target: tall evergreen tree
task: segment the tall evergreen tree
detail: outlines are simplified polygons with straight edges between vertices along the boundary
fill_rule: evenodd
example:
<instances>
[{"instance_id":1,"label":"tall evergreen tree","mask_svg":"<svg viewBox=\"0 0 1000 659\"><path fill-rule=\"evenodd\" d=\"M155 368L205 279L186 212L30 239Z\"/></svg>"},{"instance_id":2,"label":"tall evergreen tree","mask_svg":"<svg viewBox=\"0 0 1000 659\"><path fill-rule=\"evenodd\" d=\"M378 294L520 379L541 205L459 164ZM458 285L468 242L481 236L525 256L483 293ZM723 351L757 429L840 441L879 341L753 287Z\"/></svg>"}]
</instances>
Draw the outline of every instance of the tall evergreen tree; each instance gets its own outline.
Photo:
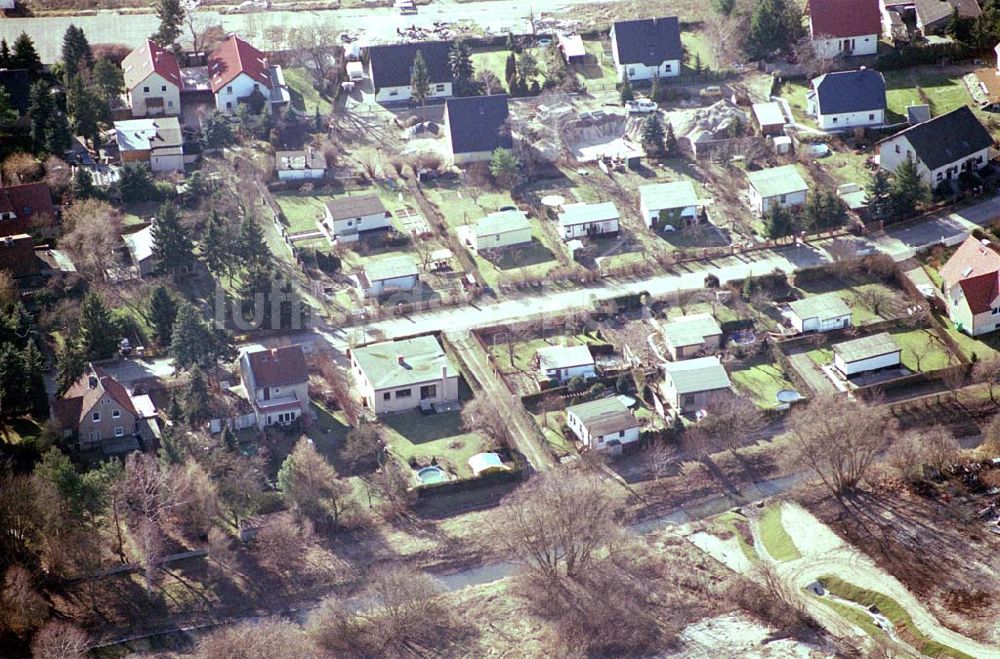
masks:
<instances>
[{"instance_id":1,"label":"tall evergreen tree","mask_svg":"<svg viewBox=\"0 0 1000 659\"><path fill-rule=\"evenodd\" d=\"M27 69L33 81L39 78L43 69L41 60L38 54L33 41L24 31L17 38L14 43L11 63L13 68L20 68Z\"/></svg>"},{"instance_id":2,"label":"tall evergreen tree","mask_svg":"<svg viewBox=\"0 0 1000 659\"><path fill-rule=\"evenodd\" d=\"M162 47L168 48L174 46L181 34L185 13L180 0L157 0L155 12L160 22L158 30L150 38Z\"/></svg>"},{"instance_id":3,"label":"tall evergreen tree","mask_svg":"<svg viewBox=\"0 0 1000 659\"><path fill-rule=\"evenodd\" d=\"M92 49L83 30L71 24L67 29L64 35L62 48L63 78L64 82L78 75L83 71L90 71L94 65L94 58Z\"/></svg>"},{"instance_id":4,"label":"tall evergreen tree","mask_svg":"<svg viewBox=\"0 0 1000 659\"><path fill-rule=\"evenodd\" d=\"M877 168L872 174L867 189L867 201L869 212L873 219L877 221L886 221L890 219L892 214L891 204L889 199L890 193L890 187L888 175L883 169Z\"/></svg>"},{"instance_id":5,"label":"tall evergreen tree","mask_svg":"<svg viewBox=\"0 0 1000 659\"><path fill-rule=\"evenodd\" d=\"M45 375L46 367L44 357L33 340L29 340L22 353L24 380L22 384L25 394L27 406L36 418L44 418L48 411L48 397L45 384Z\"/></svg>"},{"instance_id":6,"label":"tall evergreen tree","mask_svg":"<svg viewBox=\"0 0 1000 659\"><path fill-rule=\"evenodd\" d=\"M202 247L202 254L205 264L213 274L220 274L228 270L229 261L228 254L229 250L224 230L217 212L213 210L210 214L206 224L205 237Z\"/></svg>"},{"instance_id":7,"label":"tall evergreen tree","mask_svg":"<svg viewBox=\"0 0 1000 659\"><path fill-rule=\"evenodd\" d=\"M175 272L191 265L194 261L193 244L187 232L180 224L180 215L176 206L171 203L165 203L160 206L156 220L152 227L153 256L158 270L165 272Z\"/></svg>"},{"instance_id":8,"label":"tall evergreen tree","mask_svg":"<svg viewBox=\"0 0 1000 659\"><path fill-rule=\"evenodd\" d=\"M633 88L627 76L628 75L623 75L621 83L619 83L619 91L620 99L623 105L628 102L634 100L635 96Z\"/></svg>"},{"instance_id":9,"label":"tall evergreen tree","mask_svg":"<svg viewBox=\"0 0 1000 659\"><path fill-rule=\"evenodd\" d=\"M185 369L195 365L208 366L218 358L221 349L218 339L198 312L190 303L180 303L174 325L170 348L170 352L174 359L174 363L177 368Z\"/></svg>"},{"instance_id":10,"label":"tall evergreen tree","mask_svg":"<svg viewBox=\"0 0 1000 659\"><path fill-rule=\"evenodd\" d=\"M188 385L184 395L182 406L187 423L194 428L207 421L209 416L208 387L204 373L199 366L195 365L190 372Z\"/></svg>"},{"instance_id":11,"label":"tall evergreen tree","mask_svg":"<svg viewBox=\"0 0 1000 659\"><path fill-rule=\"evenodd\" d=\"M115 100L124 90L123 70L108 59L101 59L93 66L93 80L96 92L103 104L105 109L111 108Z\"/></svg>"},{"instance_id":12,"label":"tall evergreen tree","mask_svg":"<svg viewBox=\"0 0 1000 659\"><path fill-rule=\"evenodd\" d=\"M44 134L44 149L47 153L55 155L61 155L72 147L72 133L65 114L57 110L49 116L45 125Z\"/></svg>"},{"instance_id":13,"label":"tall evergreen tree","mask_svg":"<svg viewBox=\"0 0 1000 659\"><path fill-rule=\"evenodd\" d=\"M0 87L0 131L10 127L18 121L18 114L12 103L10 96L5 88Z\"/></svg>"},{"instance_id":14,"label":"tall evergreen tree","mask_svg":"<svg viewBox=\"0 0 1000 659\"><path fill-rule=\"evenodd\" d=\"M251 213L246 213L241 223L238 241L238 258L249 268L266 266L270 261L270 251L266 244L263 231L259 224Z\"/></svg>"},{"instance_id":15,"label":"tall evergreen tree","mask_svg":"<svg viewBox=\"0 0 1000 659\"><path fill-rule=\"evenodd\" d=\"M478 87L474 82L474 68L471 58L471 52L465 41L460 40L455 42L449 52L449 66L452 73L454 96L470 96L478 93Z\"/></svg>"},{"instance_id":16,"label":"tall evergreen tree","mask_svg":"<svg viewBox=\"0 0 1000 659\"><path fill-rule=\"evenodd\" d=\"M12 68L13 64L12 53L6 38L2 38L0 41L0 68Z\"/></svg>"},{"instance_id":17,"label":"tall evergreen tree","mask_svg":"<svg viewBox=\"0 0 1000 659\"><path fill-rule=\"evenodd\" d=\"M30 134L33 144L33 149L36 153L45 149L47 128L52 115L56 112L55 106L50 87L45 81L35 81L29 91L28 117L30 122Z\"/></svg>"},{"instance_id":18,"label":"tall evergreen tree","mask_svg":"<svg viewBox=\"0 0 1000 659\"><path fill-rule=\"evenodd\" d=\"M410 83L412 98L419 104L423 106L430 94L430 78L428 69L424 58L421 51L417 50L414 58Z\"/></svg>"},{"instance_id":19,"label":"tall evergreen tree","mask_svg":"<svg viewBox=\"0 0 1000 659\"><path fill-rule=\"evenodd\" d=\"M905 159L895 170L890 186L889 200L890 206L890 214L894 220L908 219L916 213L918 207L929 200L931 195L929 187L922 179L915 163L909 159Z\"/></svg>"},{"instance_id":20,"label":"tall evergreen tree","mask_svg":"<svg viewBox=\"0 0 1000 659\"><path fill-rule=\"evenodd\" d=\"M756 0L750 15L749 25L744 37L744 49L752 59L762 59L779 50L787 49L799 39L803 31L801 11L795 3L790 0Z\"/></svg>"},{"instance_id":21,"label":"tall evergreen tree","mask_svg":"<svg viewBox=\"0 0 1000 659\"><path fill-rule=\"evenodd\" d=\"M155 341L161 346L169 345L172 337L174 324L178 313L177 304L166 288L161 285L154 290L150 299L149 310L149 317L152 327Z\"/></svg>"},{"instance_id":22,"label":"tall evergreen tree","mask_svg":"<svg viewBox=\"0 0 1000 659\"><path fill-rule=\"evenodd\" d=\"M119 348L120 331L102 297L94 292L88 292L84 297L81 307L80 324L81 336L84 352L89 360L95 360L108 358L114 355Z\"/></svg>"},{"instance_id":23,"label":"tall evergreen tree","mask_svg":"<svg viewBox=\"0 0 1000 659\"><path fill-rule=\"evenodd\" d=\"M96 93L96 89L86 84L82 75L67 76L66 94L67 112L72 120L72 128L76 134L83 136L91 141L93 147L98 149L100 136L98 123L102 115L102 103Z\"/></svg>"},{"instance_id":24,"label":"tall evergreen tree","mask_svg":"<svg viewBox=\"0 0 1000 659\"><path fill-rule=\"evenodd\" d=\"M85 167L79 167L74 174L71 184L72 195L76 199L87 199L95 197L98 194L93 181L93 177L89 169Z\"/></svg>"},{"instance_id":25,"label":"tall evergreen tree","mask_svg":"<svg viewBox=\"0 0 1000 659\"><path fill-rule=\"evenodd\" d=\"M57 391L60 394L64 393L82 374L86 365L86 357L78 339L74 337L69 337L62 348L56 354L56 367L57 375L56 379Z\"/></svg>"},{"instance_id":26,"label":"tall evergreen tree","mask_svg":"<svg viewBox=\"0 0 1000 659\"><path fill-rule=\"evenodd\" d=\"M664 142L666 135L663 125L657 113L653 112L642 123L641 142L648 157L657 159L663 157L664 153Z\"/></svg>"},{"instance_id":27,"label":"tall evergreen tree","mask_svg":"<svg viewBox=\"0 0 1000 659\"><path fill-rule=\"evenodd\" d=\"M765 219L765 223L769 238L780 238L789 236L796 232L796 228L795 217L789 209L779 204L773 204L766 214Z\"/></svg>"}]
</instances>

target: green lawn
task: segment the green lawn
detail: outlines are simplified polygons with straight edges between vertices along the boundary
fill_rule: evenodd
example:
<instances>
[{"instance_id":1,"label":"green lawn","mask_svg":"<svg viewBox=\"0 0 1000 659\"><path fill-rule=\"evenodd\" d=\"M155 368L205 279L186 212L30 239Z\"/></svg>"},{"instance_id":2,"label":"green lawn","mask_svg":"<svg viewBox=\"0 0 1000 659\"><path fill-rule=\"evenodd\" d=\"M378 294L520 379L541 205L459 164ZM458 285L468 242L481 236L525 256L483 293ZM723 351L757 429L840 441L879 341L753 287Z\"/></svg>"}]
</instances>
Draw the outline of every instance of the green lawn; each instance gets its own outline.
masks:
<instances>
[{"instance_id":1,"label":"green lawn","mask_svg":"<svg viewBox=\"0 0 1000 659\"><path fill-rule=\"evenodd\" d=\"M713 304L709 302L697 302L697 303L685 305L683 309L679 306L675 305L670 307L666 310L666 320L672 320L685 315L702 314L708 314L713 316L720 323L741 320L742 318L735 310L724 304L715 304L713 309Z\"/></svg>"},{"instance_id":2,"label":"green lawn","mask_svg":"<svg viewBox=\"0 0 1000 659\"><path fill-rule=\"evenodd\" d=\"M289 224L288 229L289 233L295 233L317 229L317 220L324 214L325 202L323 198L315 196L310 196L281 194L274 196Z\"/></svg>"},{"instance_id":3,"label":"green lawn","mask_svg":"<svg viewBox=\"0 0 1000 659\"><path fill-rule=\"evenodd\" d=\"M471 456L493 448L481 435L464 431L459 412L425 415L417 411L386 415L382 420L386 429L386 435L390 450L406 462L413 458L429 461L435 457L438 464L446 465L461 478L471 478L473 474L468 462Z\"/></svg>"},{"instance_id":4,"label":"green lawn","mask_svg":"<svg viewBox=\"0 0 1000 659\"><path fill-rule=\"evenodd\" d=\"M965 105L975 105L960 77L951 77L921 68L884 72L887 90L888 122L905 120L907 106L928 103L935 117ZM927 101L921 99L918 87L926 94Z\"/></svg>"},{"instance_id":5,"label":"green lawn","mask_svg":"<svg viewBox=\"0 0 1000 659\"><path fill-rule=\"evenodd\" d=\"M833 351L829 348L818 348L807 352L807 355L814 363L820 366L830 365L833 361Z\"/></svg>"},{"instance_id":6,"label":"green lawn","mask_svg":"<svg viewBox=\"0 0 1000 659\"><path fill-rule=\"evenodd\" d=\"M299 112L313 115L318 107L320 114L330 114L332 107L331 102L320 96L313 83L311 75L305 67L290 67L282 69L291 97L291 106Z\"/></svg>"},{"instance_id":7,"label":"green lawn","mask_svg":"<svg viewBox=\"0 0 1000 659\"><path fill-rule=\"evenodd\" d=\"M752 563L756 563L760 561L760 557L755 547L747 542L740 531L738 525L746 525L748 521L744 515L732 511L728 511L714 518L721 523L723 527L734 535L741 550L745 557Z\"/></svg>"},{"instance_id":8,"label":"green lawn","mask_svg":"<svg viewBox=\"0 0 1000 659\"><path fill-rule=\"evenodd\" d=\"M510 52L504 48L499 49L479 50L472 52L472 61L475 72L487 70L492 71L506 89L506 62ZM529 48L528 50L537 60L539 74L537 79L540 85L544 80L544 75L546 70L544 52L543 48Z\"/></svg>"},{"instance_id":9,"label":"green lawn","mask_svg":"<svg viewBox=\"0 0 1000 659\"><path fill-rule=\"evenodd\" d=\"M837 184L856 183L864 189L867 185L871 177L871 171L866 166L866 161L871 152L856 153L848 148L833 150L831 155L822 159L822 164L825 171L834 179Z\"/></svg>"},{"instance_id":10,"label":"green lawn","mask_svg":"<svg viewBox=\"0 0 1000 659\"><path fill-rule=\"evenodd\" d=\"M839 602L828 599L815 596L816 600L835 611L839 615L846 620L854 624L860 628L871 637L876 639L887 636L885 632L876 625L871 617L861 611Z\"/></svg>"},{"instance_id":11,"label":"green lawn","mask_svg":"<svg viewBox=\"0 0 1000 659\"><path fill-rule=\"evenodd\" d=\"M706 34L701 31L694 32L690 31L685 31L680 35L685 52L689 55L689 60L687 64L693 74L696 56L700 56L703 69L716 69L716 63L712 47Z\"/></svg>"},{"instance_id":12,"label":"green lawn","mask_svg":"<svg viewBox=\"0 0 1000 659\"><path fill-rule=\"evenodd\" d=\"M513 358L514 364L511 368L510 349L504 341L502 335L498 335L495 344L490 347L490 352L495 356L497 366L502 372L521 371L536 371L537 367L533 361L538 349L562 345L567 346L595 344L599 345L607 342L590 333L564 337L551 337L547 340L541 339L535 339L519 342L513 344Z\"/></svg>"},{"instance_id":13,"label":"green lawn","mask_svg":"<svg viewBox=\"0 0 1000 659\"><path fill-rule=\"evenodd\" d=\"M893 622L897 629L904 628L912 638L911 644L924 655L932 657L947 656L959 659L972 659L971 656L945 645L932 640L925 635L917 628L908 612L895 600L879 592L865 589L845 581L835 576L823 576L819 580L829 592L839 597L867 606L876 606L879 612Z\"/></svg>"},{"instance_id":14,"label":"green lawn","mask_svg":"<svg viewBox=\"0 0 1000 659\"><path fill-rule=\"evenodd\" d=\"M424 186L424 194L441 212L449 226L454 227L471 224L502 207L516 205L507 190L488 190L477 188L479 195L470 194L466 185L459 181L439 181Z\"/></svg>"},{"instance_id":15,"label":"green lawn","mask_svg":"<svg viewBox=\"0 0 1000 659\"><path fill-rule=\"evenodd\" d=\"M994 335L987 335L988 342L980 339L971 337L965 333L958 330L949 318L941 317L940 321L948 334L957 344L964 355L971 360L975 357L978 360L992 360L1000 356L998 340Z\"/></svg>"},{"instance_id":16,"label":"green lawn","mask_svg":"<svg viewBox=\"0 0 1000 659\"><path fill-rule=\"evenodd\" d=\"M759 521L759 528L761 539L768 554L778 561L788 561L797 559L802 556L795 545L793 540L782 525L780 506L773 506L765 511Z\"/></svg>"},{"instance_id":17,"label":"green lawn","mask_svg":"<svg viewBox=\"0 0 1000 659\"><path fill-rule=\"evenodd\" d=\"M893 332L892 336L897 342L901 349L901 360L904 366L914 372L940 369L958 363L944 344L930 331L923 329ZM918 369L916 357L918 354L922 355ZM921 351L928 351L924 355Z\"/></svg>"},{"instance_id":18,"label":"green lawn","mask_svg":"<svg viewBox=\"0 0 1000 659\"><path fill-rule=\"evenodd\" d=\"M762 363L751 367L731 372L729 376L736 387L751 398L758 407L765 408L775 408L778 404L776 396L777 392L785 389L790 390L796 390L795 386L787 380L779 367L772 363Z\"/></svg>"},{"instance_id":19,"label":"green lawn","mask_svg":"<svg viewBox=\"0 0 1000 659\"><path fill-rule=\"evenodd\" d=\"M810 89L809 82L784 80L779 86L776 93L787 100L792 109L795 120L805 123L812 122L812 118L806 113L806 95Z\"/></svg>"}]
</instances>

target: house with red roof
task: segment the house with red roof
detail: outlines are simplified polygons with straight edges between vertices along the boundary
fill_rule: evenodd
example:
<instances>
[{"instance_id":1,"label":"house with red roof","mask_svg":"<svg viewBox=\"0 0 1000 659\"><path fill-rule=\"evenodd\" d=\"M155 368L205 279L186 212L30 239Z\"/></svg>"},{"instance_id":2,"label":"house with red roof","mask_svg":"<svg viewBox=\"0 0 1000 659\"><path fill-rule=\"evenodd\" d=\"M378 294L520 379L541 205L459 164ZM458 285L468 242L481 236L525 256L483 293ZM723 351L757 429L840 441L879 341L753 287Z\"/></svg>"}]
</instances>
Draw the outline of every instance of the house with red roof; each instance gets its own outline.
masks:
<instances>
[{"instance_id":1,"label":"house with red roof","mask_svg":"<svg viewBox=\"0 0 1000 659\"><path fill-rule=\"evenodd\" d=\"M1000 328L1000 253L990 240L978 240L970 235L959 247L939 271L943 281L941 289L948 306L949 316L958 329L972 336L988 333Z\"/></svg>"},{"instance_id":2,"label":"house with red roof","mask_svg":"<svg viewBox=\"0 0 1000 659\"><path fill-rule=\"evenodd\" d=\"M170 115L179 115L181 111L180 96L183 86L179 65L174 53L161 47L151 40L147 40L142 46L129 53L122 62L127 102L135 117Z\"/></svg>"},{"instance_id":3,"label":"house with red roof","mask_svg":"<svg viewBox=\"0 0 1000 659\"><path fill-rule=\"evenodd\" d=\"M243 350L239 362L243 385L248 399L252 406L260 429L274 425L287 425L309 413L309 375L301 345L292 345L284 347L268 349L264 348Z\"/></svg>"},{"instance_id":4,"label":"house with red roof","mask_svg":"<svg viewBox=\"0 0 1000 659\"><path fill-rule=\"evenodd\" d=\"M255 92L260 93L266 102L265 107L287 104L290 98L280 66L269 64L266 55L236 35L230 35L228 39L208 57L208 71L210 87L215 97L217 110L227 114L234 114L240 102L249 102Z\"/></svg>"},{"instance_id":5,"label":"house with red roof","mask_svg":"<svg viewBox=\"0 0 1000 659\"><path fill-rule=\"evenodd\" d=\"M882 30L880 0L809 0L808 7L810 36L814 50L818 57L826 59L851 56L874 55L877 51L879 36Z\"/></svg>"},{"instance_id":6,"label":"house with red roof","mask_svg":"<svg viewBox=\"0 0 1000 659\"><path fill-rule=\"evenodd\" d=\"M156 411L148 410L149 404L141 402L149 398L142 396L133 397L126 387L99 366L89 364L84 373L52 406L52 419L58 429L62 431L64 438L76 438L80 450L101 448L108 453L122 452L138 448L138 438L144 435L144 423L154 415Z\"/></svg>"},{"instance_id":7,"label":"house with red roof","mask_svg":"<svg viewBox=\"0 0 1000 659\"><path fill-rule=\"evenodd\" d=\"M56 209L52 201L48 186L40 182L28 184L0 187L0 237L18 235L28 233L33 229L51 224L56 220Z\"/></svg>"}]
</instances>

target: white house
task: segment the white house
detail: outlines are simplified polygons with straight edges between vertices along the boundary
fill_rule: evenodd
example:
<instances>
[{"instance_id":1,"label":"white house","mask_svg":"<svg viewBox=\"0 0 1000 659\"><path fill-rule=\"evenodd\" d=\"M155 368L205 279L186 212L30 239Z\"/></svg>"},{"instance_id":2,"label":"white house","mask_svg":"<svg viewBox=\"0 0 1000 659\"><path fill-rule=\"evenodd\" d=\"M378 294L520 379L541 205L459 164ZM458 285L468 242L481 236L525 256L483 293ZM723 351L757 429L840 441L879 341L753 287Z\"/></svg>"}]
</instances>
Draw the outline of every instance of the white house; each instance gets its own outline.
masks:
<instances>
[{"instance_id":1,"label":"white house","mask_svg":"<svg viewBox=\"0 0 1000 659\"><path fill-rule=\"evenodd\" d=\"M352 242L357 241L361 232L386 229L391 226L391 213L387 211L378 195L371 194L335 198L326 203L323 222L326 230L337 242Z\"/></svg>"},{"instance_id":2,"label":"white house","mask_svg":"<svg viewBox=\"0 0 1000 659\"><path fill-rule=\"evenodd\" d=\"M0 10L12 10L16 8L16 0L0 0Z\"/></svg>"},{"instance_id":3,"label":"white house","mask_svg":"<svg viewBox=\"0 0 1000 659\"><path fill-rule=\"evenodd\" d=\"M990 133L975 116L969 107L964 105L948 113L918 124L884 139L876 144L879 166L883 169L894 172L901 163L908 159L913 160L922 179L932 188L946 181L957 179L962 173L977 171L987 166L993 156L994 141Z\"/></svg>"},{"instance_id":4,"label":"white house","mask_svg":"<svg viewBox=\"0 0 1000 659\"><path fill-rule=\"evenodd\" d=\"M211 90L215 97L217 110L227 114L236 114L239 103L248 102L256 91L263 96L264 109L289 103L290 98L280 66L271 66L263 53L236 35L231 36L208 57L208 70Z\"/></svg>"},{"instance_id":5,"label":"white house","mask_svg":"<svg viewBox=\"0 0 1000 659\"><path fill-rule=\"evenodd\" d=\"M809 0L808 7L810 39L815 53L819 58L828 59L839 57L873 55L877 53L879 35L882 31L882 21L880 0Z\"/></svg>"},{"instance_id":6,"label":"white house","mask_svg":"<svg viewBox=\"0 0 1000 659\"><path fill-rule=\"evenodd\" d=\"M789 303L789 319L793 328L801 333L808 332L826 332L851 326L851 310L836 293L826 293L809 297Z\"/></svg>"},{"instance_id":7,"label":"white house","mask_svg":"<svg viewBox=\"0 0 1000 659\"><path fill-rule=\"evenodd\" d=\"M566 204L558 217L560 233L565 241L588 236L617 233L619 229L619 213L613 201L593 204L581 203Z\"/></svg>"},{"instance_id":8,"label":"white house","mask_svg":"<svg viewBox=\"0 0 1000 659\"><path fill-rule=\"evenodd\" d=\"M471 238L473 242L472 247L477 251L495 249L531 243L532 239L532 227L524 212L517 210L507 210L492 213L477 221L473 227Z\"/></svg>"},{"instance_id":9,"label":"white house","mask_svg":"<svg viewBox=\"0 0 1000 659\"><path fill-rule=\"evenodd\" d=\"M640 439L640 424L629 408L615 397L610 397L567 407L566 412L567 426L583 444L592 450L603 451L616 449L623 445L632 444Z\"/></svg>"},{"instance_id":10,"label":"white house","mask_svg":"<svg viewBox=\"0 0 1000 659\"><path fill-rule=\"evenodd\" d=\"M309 376L302 347L297 344L280 348L268 349L264 348L244 350L240 355L239 362L243 384L256 416L258 429L273 425L286 425L308 413L309 403Z\"/></svg>"},{"instance_id":11,"label":"white house","mask_svg":"<svg viewBox=\"0 0 1000 659\"><path fill-rule=\"evenodd\" d=\"M886 332L863 337L832 345L834 356L834 366L845 377L891 368L899 368L901 364L901 349L893 337Z\"/></svg>"},{"instance_id":12,"label":"white house","mask_svg":"<svg viewBox=\"0 0 1000 659\"><path fill-rule=\"evenodd\" d=\"M717 356L708 356L688 360L664 363L662 367L664 371L664 379L659 388L661 396L674 412L685 414L711 408L715 404L732 394L731 382L725 369Z\"/></svg>"},{"instance_id":13,"label":"white house","mask_svg":"<svg viewBox=\"0 0 1000 659\"><path fill-rule=\"evenodd\" d=\"M673 229L697 224L699 201L693 183L689 180L683 180L674 182L642 186L639 188L640 202L640 209L647 226L661 228L668 225ZM665 213L664 224L660 226L661 213Z\"/></svg>"},{"instance_id":14,"label":"white house","mask_svg":"<svg viewBox=\"0 0 1000 659\"><path fill-rule=\"evenodd\" d=\"M420 42L372 46L368 48L368 77L372 82L375 92L375 102L380 103L408 103L412 98L411 80L414 60L418 51L426 63L429 80L429 100L444 99L452 96L452 74L449 62L449 52L451 48L451 42L441 41L437 42Z\"/></svg>"},{"instance_id":15,"label":"white house","mask_svg":"<svg viewBox=\"0 0 1000 659\"><path fill-rule=\"evenodd\" d=\"M877 126L885 124L886 100L886 87L884 78L880 72L869 69L860 69L853 71L843 71L824 74L812 80L812 89L807 95L807 112L816 117L819 127L824 130L833 130L869 126Z\"/></svg>"},{"instance_id":16,"label":"white house","mask_svg":"<svg viewBox=\"0 0 1000 659\"><path fill-rule=\"evenodd\" d=\"M512 149L513 143L509 122L508 96L504 94L447 99L445 103L444 124L445 136L452 162L459 165L475 162L488 162L497 148Z\"/></svg>"},{"instance_id":17,"label":"white house","mask_svg":"<svg viewBox=\"0 0 1000 659\"><path fill-rule=\"evenodd\" d=\"M992 242L985 239L981 241L970 235L958 248L940 269L942 281L941 289L948 307L948 314L956 328L974 337L1000 329L1000 254Z\"/></svg>"},{"instance_id":18,"label":"white house","mask_svg":"<svg viewBox=\"0 0 1000 659\"><path fill-rule=\"evenodd\" d=\"M181 111L180 95L183 85L177 60L173 52L163 49L151 40L147 40L144 44L127 55L122 62L126 99L134 117L143 117L157 115L178 115Z\"/></svg>"},{"instance_id":19,"label":"white house","mask_svg":"<svg viewBox=\"0 0 1000 659\"><path fill-rule=\"evenodd\" d=\"M360 290L364 297L378 297L391 293L411 291L418 287L418 272L416 264L411 256L403 254L370 260L361 272L357 274Z\"/></svg>"},{"instance_id":20,"label":"white house","mask_svg":"<svg viewBox=\"0 0 1000 659\"><path fill-rule=\"evenodd\" d=\"M806 202L808 187L795 165L783 165L783 166L747 172L749 201L752 209L756 214L761 216L767 213L773 205L788 207L803 206Z\"/></svg>"},{"instance_id":21,"label":"white house","mask_svg":"<svg viewBox=\"0 0 1000 659\"><path fill-rule=\"evenodd\" d=\"M153 273L156 269L156 261L154 257L154 240L152 228L152 224L131 234L123 234L122 239L139 276L144 277Z\"/></svg>"},{"instance_id":22,"label":"white house","mask_svg":"<svg viewBox=\"0 0 1000 659\"><path fill-rule=\"evenodd\" d=\"M561 385L576 377L580 377L586 380L597 377L595 361L587 345L576 345L574 346L551 346L539 349L536 354L540 376L544 379Z\"/></svg>"},{"instance_id":23,"label":"white house","mask_svg":"<svg viewBox=\"0 0 1000 659\"><path fill-rule=\"evenodd\" d=\"M357 383L363 406L376 414L408 411L416 408L457 402L459 398L458 383L460 372L434 336L421 336L408 339L377 343L350 349L351 369Z\"/></svg>"},{"instance_id":24,"label":"white house","mask_svg":"<svg viewBox=\"0 0 1000 659\"><path fill-rule=\"evenodd\" d=\"M321 179L325 176L327 167L326 159L322 153L308 145L305 149L295 150L279 150L275 154L277 176L280 181L313 180Z\"/></svg>"},{"instance_id":25,"label":"white house","mask_svg":"<svg viewBox=\"0 0 1000 659\"><path fill-rule=\"evenodd\" d=\"M122 162L146 162L152 172L184 172L184 163L183 134L177 117L160 117L154 118L125 120L114 122L116 141Z\"/></svg>"},{"instance_id":26,"label":"white house","mask_svg":"<svg viewBox=\"0 0 1000 659\"><path fill-rule=\"evenodd\" d=\"M680 27L677 17L661 17L627 21L616 21L613 25L610 34L612 54L619 80L627 76L630 81L649 81L655 78L666 78L679 76L684 53L680 35Z\"/></svg>"}]
</instances>

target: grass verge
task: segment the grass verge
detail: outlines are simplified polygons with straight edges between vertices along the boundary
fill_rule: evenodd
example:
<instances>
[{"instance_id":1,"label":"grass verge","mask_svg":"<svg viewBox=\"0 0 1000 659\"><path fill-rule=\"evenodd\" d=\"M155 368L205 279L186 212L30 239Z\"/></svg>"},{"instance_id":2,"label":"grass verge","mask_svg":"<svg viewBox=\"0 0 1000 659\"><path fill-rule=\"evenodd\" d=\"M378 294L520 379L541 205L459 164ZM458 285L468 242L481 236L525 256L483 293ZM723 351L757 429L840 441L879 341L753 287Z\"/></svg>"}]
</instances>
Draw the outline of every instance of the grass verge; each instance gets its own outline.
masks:
<instances>
[{"instance_id":1,"label":"grass verge","mask_svg":"<svg viewBox=\"0 0 1000 659\"><path fill-rule=\"evenodd\" d=\"M766 510L759 521L761 539L767 552L775 559L781 561L788 561L797 559L802 556L796 547L792 538L783 527L781 519L781 508L776 506Z\"/></svg>"}]
</instances>

